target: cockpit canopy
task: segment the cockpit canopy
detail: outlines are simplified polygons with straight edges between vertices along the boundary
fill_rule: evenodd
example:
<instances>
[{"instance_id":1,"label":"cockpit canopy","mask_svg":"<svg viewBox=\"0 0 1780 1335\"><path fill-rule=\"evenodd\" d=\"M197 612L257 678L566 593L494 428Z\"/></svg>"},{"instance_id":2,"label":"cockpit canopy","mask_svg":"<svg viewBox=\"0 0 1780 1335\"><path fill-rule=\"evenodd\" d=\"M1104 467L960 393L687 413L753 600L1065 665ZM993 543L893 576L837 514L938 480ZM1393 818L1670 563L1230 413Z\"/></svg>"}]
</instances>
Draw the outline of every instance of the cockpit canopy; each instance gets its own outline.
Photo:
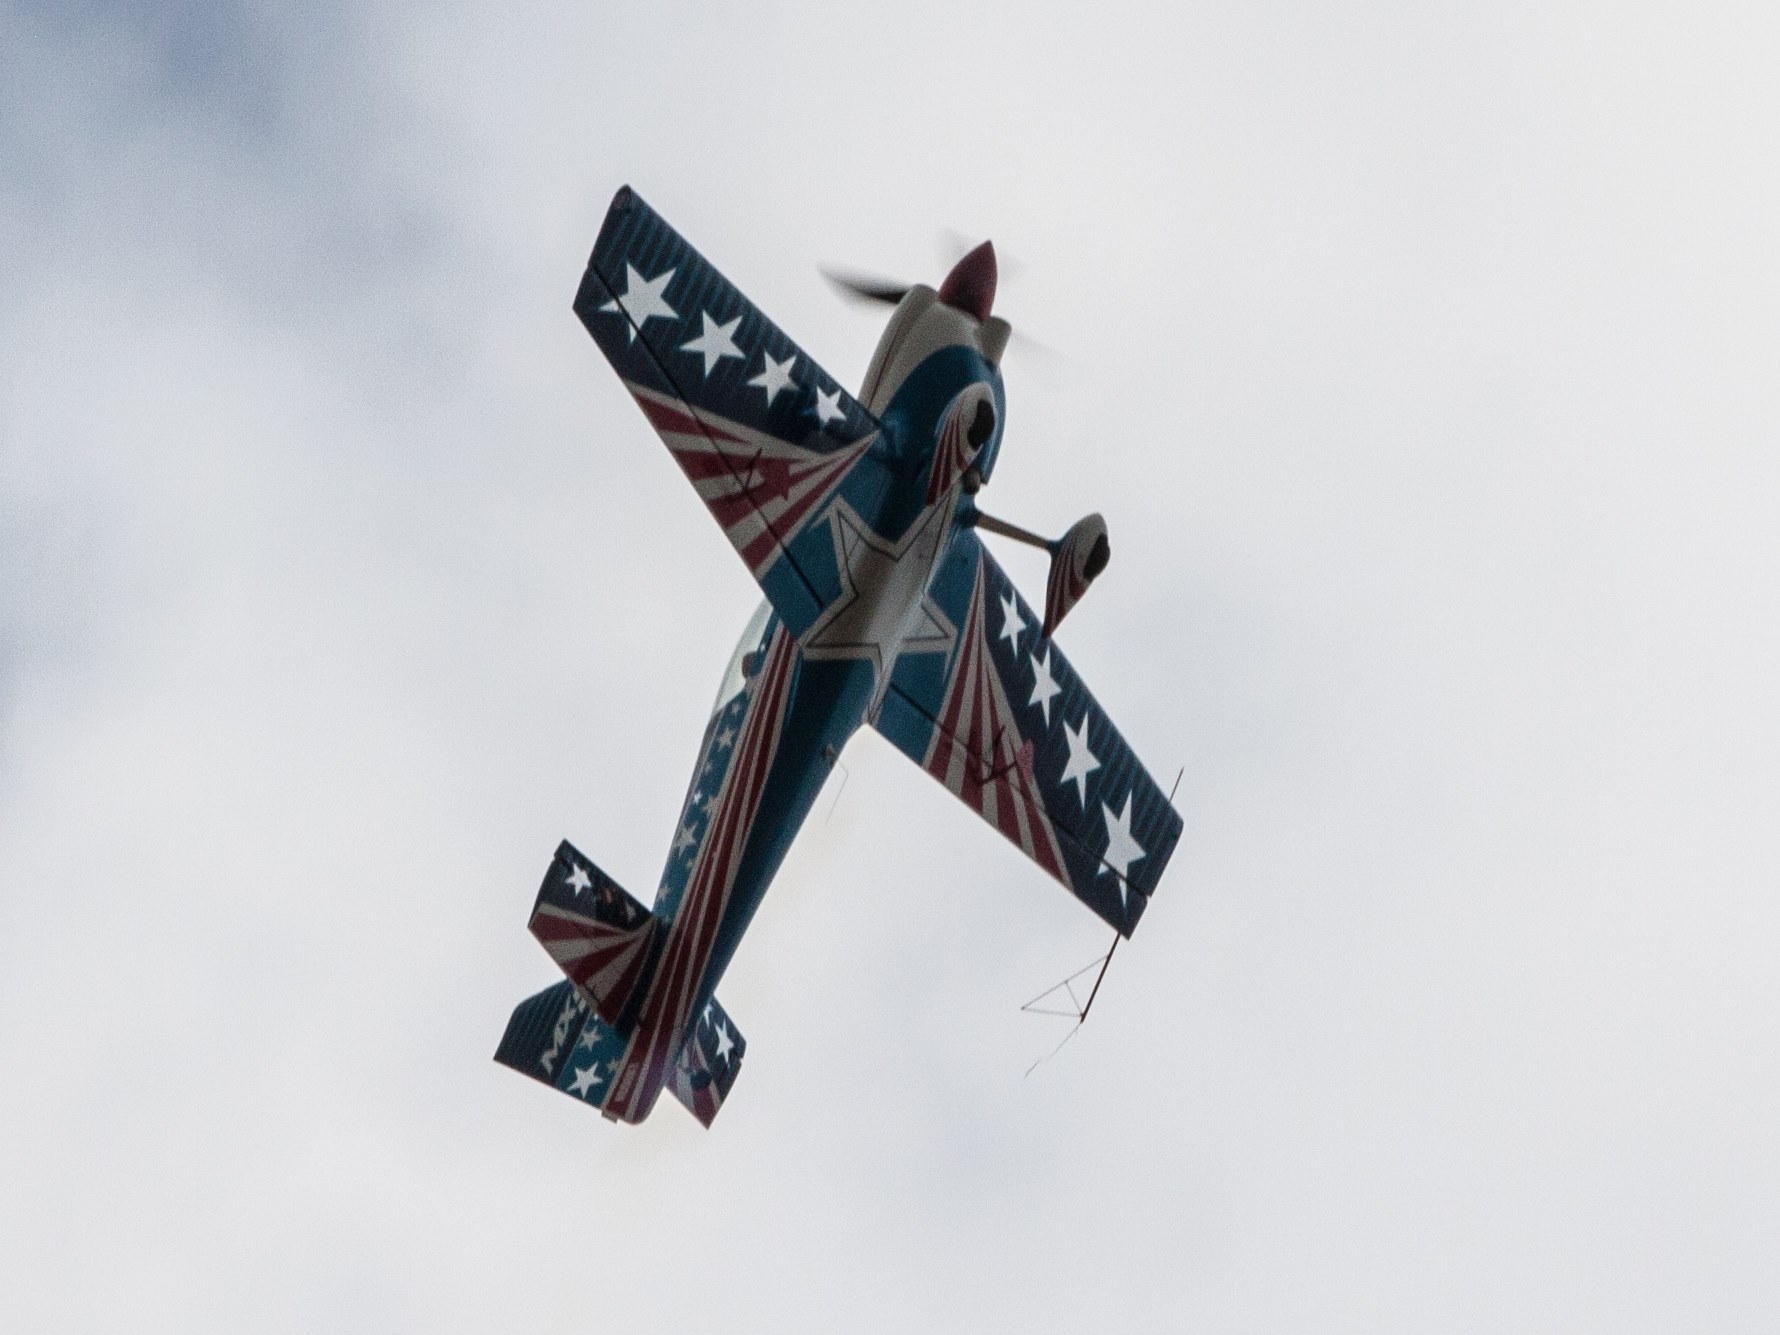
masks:
<instances>
[{"instance_id":1,"label":"cockpit canopy","mask_svg":"<svg viewBox=\"0 0 1780 1335\"><path fill-rule=\"evenodd\" d=\"M759 654L764 648L767 626L772 614L771 602L763 600L752 615L737 643L722 679L710 714L713 718L740 694L749 678L757 668Z\"/></svg>"}]
</instances>

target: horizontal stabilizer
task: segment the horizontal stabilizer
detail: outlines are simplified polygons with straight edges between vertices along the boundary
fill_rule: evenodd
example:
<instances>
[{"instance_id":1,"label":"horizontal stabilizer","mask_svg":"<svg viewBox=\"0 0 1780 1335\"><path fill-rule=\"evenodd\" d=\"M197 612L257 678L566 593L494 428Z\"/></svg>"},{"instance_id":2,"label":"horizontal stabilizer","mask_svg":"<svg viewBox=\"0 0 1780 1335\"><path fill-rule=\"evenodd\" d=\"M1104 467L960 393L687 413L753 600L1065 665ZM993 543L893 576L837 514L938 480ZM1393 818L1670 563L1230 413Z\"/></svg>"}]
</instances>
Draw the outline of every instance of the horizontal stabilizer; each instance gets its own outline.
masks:
<instances>
[{"instance_id":1,"label":"horizontal stabilizer","mask_svg":"<svg viewBox=\"0 0 1780 1335\"><path fill-rule=\"evenodd\" d=\"M610 1089L611 1077L621 1059L625 1043L624 1036L593 1013L585 997L566 979L522 1002L515 1009L495 1055L495 1061L601 1108Z\"/></svg>"},{"instance_id":2,"label":"horizontal stabilizer","mask_svg":"<svg viewBox=\"0 0 1780 1335\"><path fill-rule=\"evenodd\" d=\"M734 1082L746 1048L746 1041L714 997L707 1005L682 1048L669 1080L669 1086L681 1103L705 1126L709 1127Z\"/></svg>"},{"instance_id":3,"label":"horizontal stabilizer","mask_svg":"<svg viewBox=\"0 0 1780 1335\"><path fill-rule=\"evenodd\" d=\"M612 1025L619 1024L645 973L659 920L565 840L559 847L538 894L529 924L530 930L602 1019Z\"/></svg>"}]
</instances>

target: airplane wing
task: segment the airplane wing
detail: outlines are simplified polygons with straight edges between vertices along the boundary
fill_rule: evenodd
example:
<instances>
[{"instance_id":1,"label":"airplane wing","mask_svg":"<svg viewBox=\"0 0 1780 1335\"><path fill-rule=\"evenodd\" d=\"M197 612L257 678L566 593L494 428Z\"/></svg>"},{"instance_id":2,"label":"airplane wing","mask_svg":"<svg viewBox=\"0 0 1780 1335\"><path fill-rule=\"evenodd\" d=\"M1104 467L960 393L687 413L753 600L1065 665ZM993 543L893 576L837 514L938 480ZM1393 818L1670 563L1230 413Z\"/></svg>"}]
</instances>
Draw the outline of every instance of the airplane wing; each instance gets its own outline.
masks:
<instances>
[{"instance_id":1,"label":"airplane wing","mask_svg":"<svg viewBox=\"0 0 1780 1335\"><path fill-rule=\"evenodd\" d=\"M880 733L955 793L1124 936L1130 936L1174 849L1182 828L1181 819L1055 644L1040 635L1041 623L971 528L956 529L932 587L933 598L961 632L952 656L905 655L898 663L874 724Z\"/></svg>"},{"instance_id":2,"label":"airplane wing","mask_svg":"<svg viewBox=\"0 0 1780 1335\"><path fill-rule=\"evenodd\" d=\"M877 421L723 277L627 186L620 190L610 206L574 303L576 311L794 635L801 635L839 591L814 560L799 561L797 539L859 465L879 432Z\"/></svg>"}]
</instances>

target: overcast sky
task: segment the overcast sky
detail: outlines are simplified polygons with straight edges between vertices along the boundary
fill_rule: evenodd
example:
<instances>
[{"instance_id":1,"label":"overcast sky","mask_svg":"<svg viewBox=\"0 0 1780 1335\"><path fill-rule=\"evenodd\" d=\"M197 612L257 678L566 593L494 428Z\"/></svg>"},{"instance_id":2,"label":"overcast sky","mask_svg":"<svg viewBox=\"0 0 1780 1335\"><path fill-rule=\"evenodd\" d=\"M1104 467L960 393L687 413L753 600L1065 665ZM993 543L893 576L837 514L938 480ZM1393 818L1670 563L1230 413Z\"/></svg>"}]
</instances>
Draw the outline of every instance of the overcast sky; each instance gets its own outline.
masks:
<instances>
[{"instance_id":1,"label":"overcast sky","mask_svg":"<svg viewBox=\"0 0 1780 1335\"><path fill-rule=\"evenodd\" d=\"M1772 1331L1780 1322L1780 706L1780 247L1780 25L1758 4L642 4L539 7L7 1L0 18L0 1321L13 1331L802 1330L1480 1332ZM998 310L1054 351L1009 355L1009 429L986 509L1052 534L1091 508L1107 516L1116 559L1060 637L1111 716L1164 784L1182 767L1180 850L1081 1034L1025 1079L1066 1028L1017 1006L1106 948L1100 923L889 747L863 734L799 839L720 991L750 1043L746 1070L709 1133L667 1100L642 1128L615 1126L489 1060L512 1006L555 976L524 922L555 842L566 835L644 900L655 884L712 691L756 596L749 579L569 310L607 201L628 182L844 383L861 377L879 324L823 288L819 261L936 281L951 233L994 239L1007 261ZM1001 552L1031 599L1042 560Z\"/></svg>"}]
</instances>

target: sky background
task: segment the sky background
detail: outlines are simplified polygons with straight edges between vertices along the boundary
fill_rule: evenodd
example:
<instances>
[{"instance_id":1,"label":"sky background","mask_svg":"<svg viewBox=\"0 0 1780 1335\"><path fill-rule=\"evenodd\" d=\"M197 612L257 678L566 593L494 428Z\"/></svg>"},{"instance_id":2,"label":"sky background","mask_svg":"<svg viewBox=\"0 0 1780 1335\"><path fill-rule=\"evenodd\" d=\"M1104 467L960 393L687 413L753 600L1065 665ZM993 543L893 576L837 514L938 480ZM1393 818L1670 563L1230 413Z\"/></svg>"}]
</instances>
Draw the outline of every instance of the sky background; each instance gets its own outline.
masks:
<instances>
[{"instance_id":1,"label":"sky background","mask_svg":"<svg viewBox=\"0 0 1780 1335\"><path fill-rule=\"evenodd\" d=\"M1780 706L1780 257L1780 22L1756 4L610 4L546 7L1 1L0 84L0 1325L15 1331L801 1330L1487 1332L1772 1331L1780 1322ZM1017 1006L1106 948L1102 926L886 744L862 734L793 850L721 990L750 1045L746 1070L710 1133L667 1100L642 1128L616 1127L489 1060L512 1006L555 976L524 922L555 843L565 835L645 900L656 881L712 691L755 598L751 582L569 310L607 201L627 181L844 383L858 383L880 324L821 285L819 261L936 281L950 232L994 239L1007 262L997 311L1055 351L1009 354L1009 430L986 508L1046 533L1101 510L1116 558L1060 638L1114 720L1177 799L1186 828L1168 875L1077 1038L1026 1079L1067 1027ZM1042 559L1002 549L1029 598L1043 589Z\"/></svg>"}]
</instances>

